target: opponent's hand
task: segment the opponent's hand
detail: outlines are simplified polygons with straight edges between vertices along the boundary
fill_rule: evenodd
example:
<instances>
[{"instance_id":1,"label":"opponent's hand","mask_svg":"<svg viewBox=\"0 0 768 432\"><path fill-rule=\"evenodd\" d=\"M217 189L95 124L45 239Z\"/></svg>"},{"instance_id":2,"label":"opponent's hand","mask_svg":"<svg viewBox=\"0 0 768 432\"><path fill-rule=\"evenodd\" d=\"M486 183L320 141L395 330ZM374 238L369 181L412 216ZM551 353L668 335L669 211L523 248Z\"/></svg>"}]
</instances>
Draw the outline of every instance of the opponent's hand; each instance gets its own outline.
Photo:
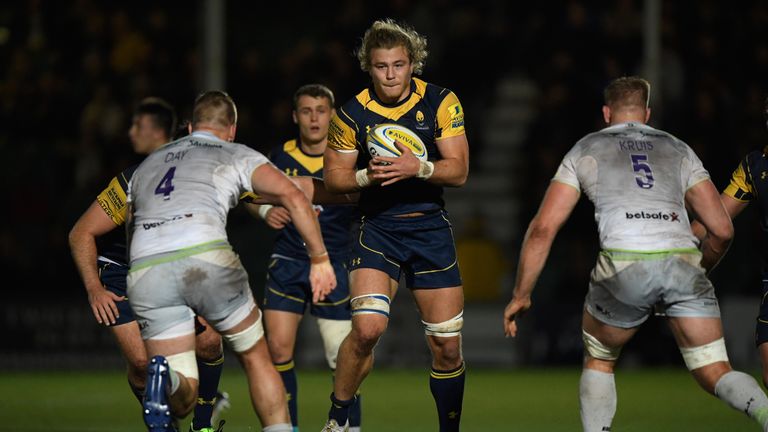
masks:
<instances>
[{"instance_id":1,"label":"opponent's hand","mask_svg":"<svg viewBox=\"0 0 768 432\"><path fill-rule=\"evenodd\" d=\"M368 167L373 173L372 178L380 182L382 186L386 186L402 180L416 176L419 172L420 162L410 149L399 142L395 140L394 144L401 153L399 157L391 157L377 156L372 159L372 165Z\"/></svg>"},{"instance_id":2,"label":"opponent's hand","mask_svg":"<svg viewBox=\"0 0 768 432\"><path fill-rule=\"evenodd\" d=\"M278 230L284 228L287 224L291 222L290 214L286 208L281 206L274 206L268 210L266 214L265 221L269 227Z\"/></svg>"},{"instance_id":3,"label":"opponent's hand","mask_svg":"<svg viewBox=\"0 0 768 432\"><path fill-rule=\"evenodd\" d=\"M531 302L530 297L518 298L513 297L506 307L504 313L504 320L503 324L504 328L505 337L515 337L517 333L517 327L516 318L523 315L531 306Z\"/></svg>"},{"instance_id":4,"label":"opponent's hand","mask_svg":"<svg viewBox=\"0 0 768 432\"><path fill-rule=\"evenodd\" d=\"M110 325L114 325L119 317L119 313L115 303L121 301L126 301L125 297L119 296L100 285L97 287L90 287L87 289L89 302L91 306L94 316L99 324Z\"/></svg>"},{"instance_id":5,"label":"opponent's hand","mask_svg":"<svg viewBox=\"0 0 768 432\"><path fill-rule=\"evenodd\" d=\"M312 289L313 303L316 304L320 301L324 300L327 295L335 288L337 283L335 273L330 261L331 260L325 260L325 261L311 264L309 277Z\"/></svg>"}]
</instances>

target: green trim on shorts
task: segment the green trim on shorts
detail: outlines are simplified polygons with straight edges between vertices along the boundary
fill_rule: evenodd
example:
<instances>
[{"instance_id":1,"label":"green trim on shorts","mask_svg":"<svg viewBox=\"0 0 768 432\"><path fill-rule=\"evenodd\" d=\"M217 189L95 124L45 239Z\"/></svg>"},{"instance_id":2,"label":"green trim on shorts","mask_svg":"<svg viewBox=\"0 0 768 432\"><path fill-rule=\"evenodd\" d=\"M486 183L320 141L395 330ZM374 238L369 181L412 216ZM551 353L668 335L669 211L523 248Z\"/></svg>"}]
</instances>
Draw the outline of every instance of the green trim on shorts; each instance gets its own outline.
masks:
<instances>
[{"instance_id":1,"label":"green trim on shorts","mask_svg":"<svg viewBox=\"0 0 768 432\"><path fill-rule=\"evenodd\" d=\"M138 259L131 263L129 273L145 268L156 265L177 260L198 254L214 250L232 250L231 245L225 240L214 240L214 241L203 243L185 248L169 252L161 253Z\"/></svg>"},{"instance_id":2,"label":"green trim on shorts","mask_svg":"<svg viewBox=\"0 0 768 432\"><path fill-rule=\"evenodd\" d=\"M615 260L626 260L630 261L647 260L658 260L667 258L674 255L685 254L694 254L701 255L701 251L695 248L680 248L678 249L673 249L654 251L639 251L616 249L605 249L600 252L601 255L607 256Z\"/></svg>"}]
</instances>

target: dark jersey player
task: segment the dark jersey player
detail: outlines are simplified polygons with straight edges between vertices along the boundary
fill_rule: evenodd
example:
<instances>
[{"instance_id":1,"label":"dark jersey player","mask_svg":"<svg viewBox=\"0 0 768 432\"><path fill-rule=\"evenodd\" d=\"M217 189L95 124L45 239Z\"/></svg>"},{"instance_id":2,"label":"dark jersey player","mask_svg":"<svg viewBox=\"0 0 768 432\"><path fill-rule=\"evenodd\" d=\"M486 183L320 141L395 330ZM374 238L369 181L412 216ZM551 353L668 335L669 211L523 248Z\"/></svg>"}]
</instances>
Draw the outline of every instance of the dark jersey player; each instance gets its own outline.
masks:
<instances>
[{"instance_id":1,"label":"dark jersey player","mask_svg":"<svg viewBox=\"0 0 768 432\"><path fill-rule=\"evenodd\" d=\"M69 242L74 261L83 280L94 316L99 323L110 327L127 365L128 381L133 392L140 401L143 397L146 379L147 356L135 318L126 297L126 279L128 271L125 230L117 228L125 223L127 186L137 166L131 166L116 176L78 220L69 234ZM198 402L191 427L195 431L213 431L211 424L214 408L219 410L228 406L227 394L217 392L223 364L221 337L198 320L197 330L199 343L197 357L201 380ZM176 113L168 103L158 98L145 98L136 108L129 134L135 152L144 155L149 154L170 140L176 127Z\"/></svg>"},{"instance_id":2,"label":"dark jersey player","mask_svg":"<svg viewBox=\"0 0 768 432\"><path fill-rule=\"evenodd\" d=\"M249 210L265 220L270 227L278 230L268 268L263 307L267 339L272 359L281 375L287 391L290 415L294 431L298 431L298 385L293 361L299 323L307 309L316 318L324 346L327 363L334 371L339 346L351 329L351 320L347 264L351 241L350 229L356 209L349 205L315 205L322 234L336 274L337 286L324 300L314 305L308 278L310 262L301 238L285 208L269 205L249 206ZM298 128L299 136L273 149L268 156L271 162L288 176L323 177L323 153L327 144L328 125L334 112L334 96L331 90L321 84L308 84L299 88L293 95L293 119ZM360 404L357 400L350 417L350 431L354 432L360 429Z\"/></svg>"},{"instance_id":3,"label":"dark jersey player","mask_svg":"<svg viewBox=\"0 0 768 432\"><path fill-rule=\"evenodd\" d=\"M390 20L375 21L364 35L358 54L361 68L370 74L372 84L342 106L331 121L328 143L324 158L325 187L332 193L360 192L360 227L354 237L350 262L350 278L352 329L339 350L332 404L324 431L342 431L347 421L349 406L353 404L356 392L373 365L373 349L388 325L390 303L401 277L413 293L425 329L426 339L432 355L430 386L436 404L441 431L459 431L465 372L461 349L461 331L463 323L463 289L458 267L451 224L444 208L442 188L446 186L458 187L465 183L468 173L468 144L464 130L464 113L458 97L451 91L412 76L421 73L426 57L426 39L413 30ZM429 161L421 161L401 144L397 144L402 153L399 157L371 157L365 147L367 132L380 123L396 123L418 134L427 147Z\"/></svg>"}]
</instances>

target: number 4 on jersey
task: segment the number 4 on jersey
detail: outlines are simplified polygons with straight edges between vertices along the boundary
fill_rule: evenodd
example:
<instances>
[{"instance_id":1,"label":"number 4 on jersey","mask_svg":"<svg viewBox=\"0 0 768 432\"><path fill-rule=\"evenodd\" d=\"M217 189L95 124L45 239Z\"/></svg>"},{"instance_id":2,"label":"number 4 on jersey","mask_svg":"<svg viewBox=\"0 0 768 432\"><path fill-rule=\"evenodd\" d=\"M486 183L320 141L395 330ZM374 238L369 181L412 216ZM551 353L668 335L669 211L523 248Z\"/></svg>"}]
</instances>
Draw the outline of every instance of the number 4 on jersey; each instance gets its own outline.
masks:
<instances>
[{"instance_id":1,"label":"number 4 on jersey","mask_svg":"<svg viewBox=\"0 0 768 432\"><path fill-rule=\"evenodd\" d=\"M163 195L163 200L169 200L171 192L175 189L172 182L175 172L176 166L170 167L157 186L155 190L155 195Z\"/></svg>"}]
</instances>

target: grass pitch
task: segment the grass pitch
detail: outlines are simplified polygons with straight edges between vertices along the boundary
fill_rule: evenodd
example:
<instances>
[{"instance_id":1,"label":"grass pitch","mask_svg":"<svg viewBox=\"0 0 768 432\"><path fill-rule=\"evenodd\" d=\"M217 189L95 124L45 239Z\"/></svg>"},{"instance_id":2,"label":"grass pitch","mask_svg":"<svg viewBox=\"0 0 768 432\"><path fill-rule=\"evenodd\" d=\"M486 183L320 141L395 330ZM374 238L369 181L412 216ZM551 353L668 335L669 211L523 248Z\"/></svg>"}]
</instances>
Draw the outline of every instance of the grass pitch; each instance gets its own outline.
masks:
<instances>
[{"instance_id":1,"label":"grass pitch","mask_svg":"<svg viewBox=\"0 0 768 432\"><path fill-rule=\"evenodd\" d=\"M0 373L0 424L3 430L21 432L145 431L140 415L140 407L130 392L123 372L68 372ZM469 364L462 421L462 431L509 431L568 432L581 430L578 407L579 369L516 369L502 370L472 369ZM650 431L662 432L697 431L758 431L759 427L744 415L729 408L700 389L685 370L619 370L616 378L619 401L613 432ZM437 431L435 408L429 390L427 371L374 369L363 385L363 427L369 432L408 431ZM331 380L327 371L299 370L300 427L305 432L319 431L327 414ZM261 431L251 406L243 373L234 363L224 370L221 388L229 392L234 406L224 414L226 432ZM191 418L180 423L186 432Z\"/></svg>"}]
</instances>

